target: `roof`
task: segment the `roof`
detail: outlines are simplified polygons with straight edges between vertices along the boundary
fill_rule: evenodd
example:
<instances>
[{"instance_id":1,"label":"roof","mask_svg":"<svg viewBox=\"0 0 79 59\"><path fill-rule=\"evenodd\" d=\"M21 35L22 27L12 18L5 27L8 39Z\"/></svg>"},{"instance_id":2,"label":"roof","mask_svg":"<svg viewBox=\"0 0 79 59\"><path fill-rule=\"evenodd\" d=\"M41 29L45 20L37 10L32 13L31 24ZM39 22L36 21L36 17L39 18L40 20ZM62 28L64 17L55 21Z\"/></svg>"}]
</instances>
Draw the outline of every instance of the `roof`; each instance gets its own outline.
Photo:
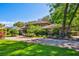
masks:
<instances>
[{"instance_id":1,"label":"roof","mask_svg":"<svg viewBox=\"0 0 79 59\"><path fill-rule=\"evenodd\" d=\"M44 20L39 20L37 21L33 21L25 24L28 25L29 23L36 24L52 24L48 21Z\"/></svg>"},{"instance_id":2,"label":"roof","mask_svg":"<svg viewBox=\"0 0 79 59\"><path fill-rule=\"evenodd\" d=\"M51 25L44 26L43 28L52 28L56 26L55 24L51 24Z\"/></svg>"},{"instance_id":3,"label":"roof","mask_svg":"<svg viewBox=\"0 0 79 59\"><path fill-rule=\"evenodd\" d=\"M54 24L50 24L52 25L43 26L43 28L53 28L57 26Z\"/></svg>"},{"instance_id":4,"label":"roof","mask_svg":"<svg viewBox=\"0 0 79 59\"><path fill-rule=\"evenodd\" d=\"M50 23L47 21L34 21L36 22L32 22L35 23Z\"/></svg>"},{"instance_id":5,"label":"roof","mask_svg":"<svg viewBox=\"0 0 79 59\"><path fill-rule=\"evenodd\" d=\"M6 27L0 27L0 29L4 29Z\"/></svg>"}]
</instances>

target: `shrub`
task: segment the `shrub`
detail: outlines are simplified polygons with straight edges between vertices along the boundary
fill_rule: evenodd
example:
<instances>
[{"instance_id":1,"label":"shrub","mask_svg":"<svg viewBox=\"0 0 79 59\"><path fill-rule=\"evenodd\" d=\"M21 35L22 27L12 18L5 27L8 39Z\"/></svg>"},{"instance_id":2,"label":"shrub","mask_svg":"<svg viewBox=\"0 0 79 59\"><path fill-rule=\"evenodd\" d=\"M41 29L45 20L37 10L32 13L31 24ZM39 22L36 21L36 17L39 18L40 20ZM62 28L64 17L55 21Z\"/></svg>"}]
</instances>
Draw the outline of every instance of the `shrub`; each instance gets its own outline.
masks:
<instances>
[{"instance_id":1,"label":"shrub","mask_svg":"<svg viewBox=\"0 0 79 59\"><path fill-rule=\"evenodd\" d=\"M34 37L37 36L33 33L27 33L26 36L29 37Z\"/></svg>"},{"instance_id":2,"label":"shrub","mask_svg":"<svg viewBox=\"0 0 79 59\"><path fill-rule=\"evenodd\" d=\"M42 28L41 26L35 25L29 25L26 31L26 36L33 36L31 37L35 36L39 36L42 35L40 36L47 35L47 30Z\"/></svg>"},{"instance_id":3,"label":"shrub","mask_svg":"<svg viewBox=\"0 0 79 59\"><path fill-rule=\"evenodd\" d=\"M53 30L53 34L59 34L59 28L53 28L52 32Z\"/></svg>"},{"instance_id":4,"label":"shrub","mask_svg":"<svg viewBox=\"0 0 79 59\"><path fill-rule=\"evenodd\" d=\"M17 29L13 29L10 31L11 35L11 36L15 36L19 35L19 31Z\"/></svg>"},{"instance_id":5,"label":"shrub","mask_svg":"<svg viewBox=\"0 0 79 59\"><path fill-rule=\"evenodd\" d=\"M19 35L19 30L11 28L7 28L7 35L5 36L15 36Z\"/></svg>"},{"instance_id":6,"label":"shrub","mask_svg":"<svg viewBox=\"0 0 79 59\"><path fill-rule=\"evenodd\" d=\"M42 29L44 28L40 29L40 30L35 32L37 36L38 35L43 35L41 36L45 35L48 35L48 30L46 29Z\"/></svg>"},{"instance_id":7,"label":"shrub","mask_svg":"<svg viewBox=\"0 0 79 59\"><path fill-rule=\"evenodd\" d=\"M60 30L58 26L58 28L56 27L52 29L51 30L51 35L55 38L61 37L60 36L59 31Z\"/></svg>"},{"instance_id":8,"label":"shrub","mask_svg":"<svg viewBox=\"0 0 79 59\"><path fill-rule=\"evenodd\" d=\"M20 28L24 26L26 24L23 22L19 22L21 21L14 23L13 26L16 26Z\"/></svg>"}]
</instances>

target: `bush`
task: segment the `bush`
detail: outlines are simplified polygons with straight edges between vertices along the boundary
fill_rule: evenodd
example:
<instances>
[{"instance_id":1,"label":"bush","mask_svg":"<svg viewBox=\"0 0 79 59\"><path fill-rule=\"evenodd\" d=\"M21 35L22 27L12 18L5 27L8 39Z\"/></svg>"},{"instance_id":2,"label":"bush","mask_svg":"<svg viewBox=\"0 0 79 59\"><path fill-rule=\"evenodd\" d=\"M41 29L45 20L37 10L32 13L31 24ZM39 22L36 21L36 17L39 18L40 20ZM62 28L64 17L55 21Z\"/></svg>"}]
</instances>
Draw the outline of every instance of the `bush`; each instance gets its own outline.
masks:
<instances>
[{"instance_id":1,"label":"bush","mask_svg":"<svg viewBox=\"0 0 79 59\"><path fill-rule=\"evenodd\" d=\"M15 36L19 35L19 30L10 28L7 28L7 35L5 36Z\"/></svg>"},{"instance_id":2,"label":"bush","mask_svg":"<svg viewBox=\"0 0 79 59\"><path fill-rule=\"evenodd\" d=\"M42 28L43 29L36 30L35 34L38 36L40 35L44 36L42 35L47 35L47 31L46 30Z\"/></svg>"},{"instance_id":3,"label":"bush","mask_svg":"<svg viewBox=\"0 0 79 59\"><path fill-rule=\"evenodd\" d=\"M19 35L19 31L17 29L13 29L10 31L11 35L11 36L15 36Z\"/></svg>"},{"instance_id":4,"label":"bush","mask_svg":"<svg viewBox=\"0 0 79 59\"><path fill-rule=\"evenodd\" d=\"M59 34L59 28L53 28L52 32L53 30L53 34Z\"/></svg>"},{"instance_id":5,"label":"bush","mask_svg":"<svg viewBox=\"0 0 79 59\"><path fill-rule=\"evenodd\" d=\"M60 29L56 27L56 28L51 29L51 35L55 38L61 37L60 36L59 31Z\"/></svg>"},{"instance_id":6,"label":"bush","mask_svg":"<svg viewBox=\"0 0 79 59\"><path fill-rule=\"evenodd\" d=\"M34 37L37 36L33 33L27 33L26 36L29 37Z\"/></svg>"},{"instance_id":7,"label":"bush","mask_svg":"<svg viewBox=\"0 0 79 59\"><path fill-rule=\"evenodd\" d=\"M31 36L31 37L35 36L39 36L42 35L40 36L47 35L47 30L42 28L41 26L35 25L29 25L26 31L26 36Z\"/></svg>"}]
</instances>

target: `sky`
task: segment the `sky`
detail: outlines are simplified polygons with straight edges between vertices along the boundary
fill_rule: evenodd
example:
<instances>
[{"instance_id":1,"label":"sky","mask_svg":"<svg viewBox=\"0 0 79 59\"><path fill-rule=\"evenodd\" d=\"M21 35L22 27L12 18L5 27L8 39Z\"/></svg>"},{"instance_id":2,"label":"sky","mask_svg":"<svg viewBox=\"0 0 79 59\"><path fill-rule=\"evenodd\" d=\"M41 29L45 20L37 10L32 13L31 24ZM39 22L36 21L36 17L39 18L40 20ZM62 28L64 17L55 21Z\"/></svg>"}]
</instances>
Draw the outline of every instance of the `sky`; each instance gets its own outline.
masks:
<instances>
[{"instance_id":1,"label":"sky","mask_svg":"<svg viewBox=\"0 0 79 59\"><path fill-rule=\"evenodd\" d=\"M41 3L36 3L38 4L32 3L0 3L0 23L4 23L9 26L12 26L13 23L20 21L27 22L37 20L44 17L45 15L46 17L49 13L49 8L47 4Z\"/></svg>"}]
</instances>

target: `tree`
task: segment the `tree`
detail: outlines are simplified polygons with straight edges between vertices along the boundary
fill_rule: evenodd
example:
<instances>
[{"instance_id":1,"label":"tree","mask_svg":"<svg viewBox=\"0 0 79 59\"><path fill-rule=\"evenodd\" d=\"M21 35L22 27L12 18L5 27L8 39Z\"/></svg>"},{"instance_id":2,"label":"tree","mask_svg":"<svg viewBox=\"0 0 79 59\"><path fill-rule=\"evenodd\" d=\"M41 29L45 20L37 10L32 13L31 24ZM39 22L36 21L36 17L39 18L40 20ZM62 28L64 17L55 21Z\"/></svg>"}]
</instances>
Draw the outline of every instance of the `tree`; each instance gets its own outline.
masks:
<instances>
[{"instance_id":1,"label":"tree","mask_svg":"<svg viewBox=\"0 0 79 59\"><path fill-rule=\"evenodd\" d=\"M6 24L1 24L0 22L0 27L4 27L5 25Z\"/></svg>"},{"instance_id":2,"label":"tree","mask_svg":"<svg viewBox=\"0 0 79 59\"><path fill-rule=\"evenodd\" d=\"M56 23L56 24L62 24L62 30L64 30L62 31L65 34L65 37L68 33L65 33L69 31L70 32L69 30L70 30L71 22L73 26L75 24L75 27L76 25L79 26L79 24L78 24L79 21L78 19L79 19L78 14L79 14L78 4L77 3L70 3L65 5L65 4L59 4L59 5L58 4L56 5L55 3L54 6L56 6L56 7L53 7L54 11L51 13L51 18L52 18L51 20L54 20L52 22L54 21L54 23ZM72 19L74 22L72 23ZM52 4L52 6L54 5ZM65 12L63 13L63 11ZM76 22L76 20L78 21ZM64 10L65 7L65 10ZM70 5L68 6L68 5ZM76 13L76 12L78 12ZM65 18L63 19L63 18ZM68 25L68 27L67 26ZM58 6L57 6L58 5ZM76 7L75 6L76 6ZM51 9L51 8L50 8ZM74 20L73 19L74 19ZM64 32L65 31L65 32Z\"/></svg>"},{"instance_id":3,"label":"tree","mask_svg":"<svg viewBox=\"0 0 79 59\"><path fill-rule=\"evenodd\" d=\"M7 31L6 36L11 37L11 36L15 36L19 35L19 31L16 29L11 28L7 28Z\"/></svg>"},{"instance_id":4,"label":"tree","mask_svg":"<svg viewBox=\"0 0 79 59\"><path fill-rule=\"evenodd\" d=\"M55 3L53 4L49 4L50 10L49 9L50 14L49 17L49 21L51 21L51 23L55 23L58 24L62 23L63 16L64 14L63 13L65 5L60 3L56 3L58 4ZM61 15L61 16L60 17L60 15Z\"/></svg>"},{"instance_id":5,"label":"tree","mask_svg":"<svg viewBox=\"0 0 79 59\"><path fill-rule=\"evenodd\" d=\"M27 29L26 30L26 36L30 37L29 36L31 37L38 36L43 36L47 35L47 31L45 29L38 25L29 24Z\"/></svg>"},{"instance_id":6,"label":"tree","mask_svg":"<svg viewBox=\"0 0 79 59\"><path fill-rule=\"evenodd\" d=\"M16 23L12 25L19 27L20 28L24 26L26 24L23 22L16 22Z\"/></svg>"},{"instance_id":7,"label":"tree","mask_svg":"<svg viewBox=\"0 0 79 59\"><path fill-rule=\"evenodd\" d=\"M65 33L66 25L66 19L67 21L66 17L67 18L66 14L67 16L68 5L70 4L66 3L66 6L64 10L64 18L62 24L62 34L60 35L63 35L63 39L65 37Z\"/></svg>"},{"instance_id":8,"label":"tree","mask_svg":"<svg viewBox=\"0 0 79 59\"><path fill-rule=\"evenodd\" d=\"M48 21L49 20L49 16L46 16L41 19L43 21Z\"/></svg>"},{"instance_id":9,"label":"tree","mask_svg":"<svg viewBox=\"0 0 79 59\"><path fill-rule=\"evenodd\" d=\"M77 3L74 11L72 15L69 23L67 29L67 35L69 36L70 31L70 27L72 23L72 22L74 19L74 17L79 7L79 2L78 5Z\"/></svg>"},{"instance_id":10,"label":"tree","mask_svg":"<svg viewBox=\"0 0 79 59\"><path fill-rule=\"evenodd\" d=\"M12 35L10 36L15 36L19 35L19 31L16 29L10 29L10 33L8 33Z\"/></svg>"}]
</instances>

